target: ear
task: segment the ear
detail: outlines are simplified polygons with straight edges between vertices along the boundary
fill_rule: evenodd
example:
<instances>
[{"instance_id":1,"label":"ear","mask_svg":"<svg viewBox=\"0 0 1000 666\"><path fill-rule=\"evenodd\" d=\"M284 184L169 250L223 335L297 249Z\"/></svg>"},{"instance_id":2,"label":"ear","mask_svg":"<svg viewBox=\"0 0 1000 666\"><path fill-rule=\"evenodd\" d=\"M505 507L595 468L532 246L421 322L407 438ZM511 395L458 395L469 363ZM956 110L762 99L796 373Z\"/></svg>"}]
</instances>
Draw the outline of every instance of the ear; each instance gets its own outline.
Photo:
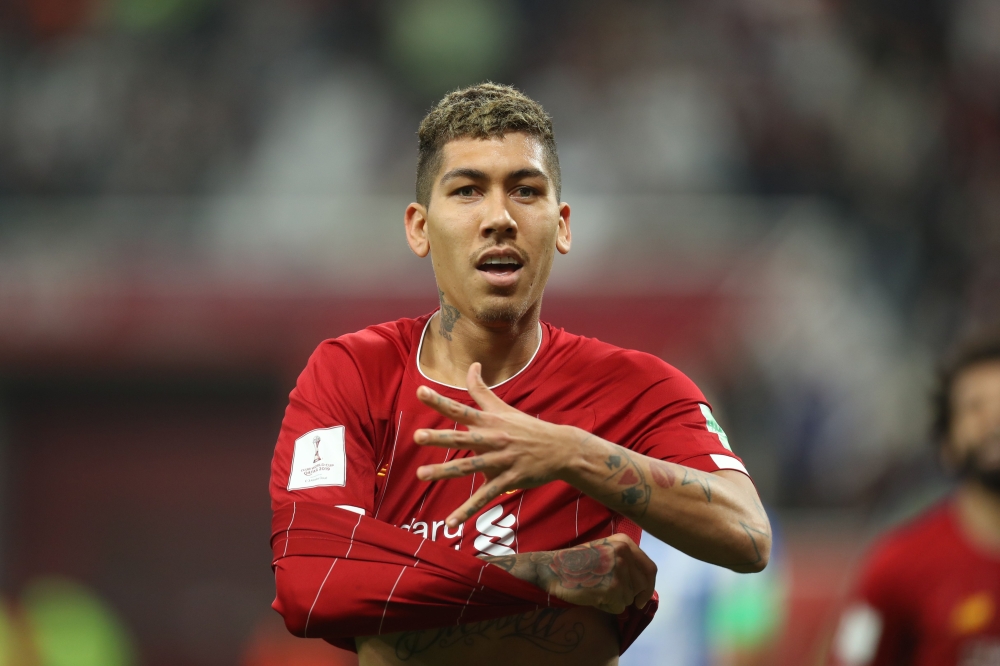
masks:
<instances>
[{"instance_id":1,"label":"ear","mask_svg":"<svg viewBox=\"0 0 1000 666\"><path fill-rule=\"evenodd\" d=\"M559 205L559 213L560 217L558 225L556 247L561 254L567 254L570 250L571 245L570 210L570 205L564 202Z\"/></svg>"},{"instance_id":2,"label":"ear","mask_svg":"<svg viewBox=\"0 0 1000 666\"><path fill-rule=\"evenodd\" d=\"M406 209L404 216L404 221L408 245L417 256L422 258L427 256L430 250L430 245L427 236L427 208L421 204L413 202Z\"/></svg>"}]
</instances>

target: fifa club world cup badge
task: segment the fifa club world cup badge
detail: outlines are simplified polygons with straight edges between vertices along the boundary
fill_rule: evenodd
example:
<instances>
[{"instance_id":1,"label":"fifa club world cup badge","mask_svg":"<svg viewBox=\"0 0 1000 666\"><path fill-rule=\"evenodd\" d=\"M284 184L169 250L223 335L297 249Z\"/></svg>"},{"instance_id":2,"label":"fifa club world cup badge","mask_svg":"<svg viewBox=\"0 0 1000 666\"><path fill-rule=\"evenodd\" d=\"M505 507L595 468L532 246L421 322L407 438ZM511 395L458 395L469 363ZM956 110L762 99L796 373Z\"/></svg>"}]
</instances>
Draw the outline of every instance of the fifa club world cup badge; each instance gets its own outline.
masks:
<instances>
[{"instance_id":1,"label":"fifa club world cup badge","mask_svg":"<svg viewBox=\"0 0 1000 666\"><path fill-rule=\"evenodd\" d=\"M314 430L305 433L295 440L292 456L288 486L288 490L298 490L323 486L344 486L346 482L345 426L338 425L332 427Z\"/></svg>"}]
</instances>

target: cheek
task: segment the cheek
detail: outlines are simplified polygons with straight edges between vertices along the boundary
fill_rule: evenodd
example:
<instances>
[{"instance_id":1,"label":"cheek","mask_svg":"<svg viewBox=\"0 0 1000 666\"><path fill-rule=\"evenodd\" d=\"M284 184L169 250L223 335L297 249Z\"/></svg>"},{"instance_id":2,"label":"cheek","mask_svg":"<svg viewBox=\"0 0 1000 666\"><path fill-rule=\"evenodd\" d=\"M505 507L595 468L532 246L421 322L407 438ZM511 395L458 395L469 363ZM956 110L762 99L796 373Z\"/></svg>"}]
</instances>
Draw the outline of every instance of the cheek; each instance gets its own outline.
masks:
<instances>
[{"instance_id":1,"label":"cheek","mask_svg":"<svg viewBox=\"0 0 1000 666\"><path fill-rule=\"evenodd\" d=\"M963 455L976 446L987 436L990 430L984 414L976 412L963 414L956 417L952 430L951 440L956 453Z\"/></svg>"},{"instance_id":2,"label":"cheek","mask_svg":"<svg viewBox=\"0 0 1000 666\"><path fill-rule=\"evenodd\" d=\"M444 226L435 229L427 234L430 247L432 260L435 266L439 268L448 268L461 254L460 248L463 247L461 240L450 227Z\"/></svg>"}]
</instances>

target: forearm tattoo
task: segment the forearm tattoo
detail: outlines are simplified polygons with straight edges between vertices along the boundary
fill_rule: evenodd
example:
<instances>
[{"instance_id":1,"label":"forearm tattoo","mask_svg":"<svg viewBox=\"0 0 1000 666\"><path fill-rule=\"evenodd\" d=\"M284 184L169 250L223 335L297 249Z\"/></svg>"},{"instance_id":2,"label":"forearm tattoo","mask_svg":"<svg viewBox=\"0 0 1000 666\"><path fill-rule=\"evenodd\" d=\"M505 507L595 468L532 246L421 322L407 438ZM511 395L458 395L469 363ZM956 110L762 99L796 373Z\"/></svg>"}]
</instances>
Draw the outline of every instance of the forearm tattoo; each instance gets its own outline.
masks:
<instances>
[{"instance_id":1,"label":"forearm tattoo","mask_svg":"<svg viewBox=\"0 0 1000 666\"><path fill-rule=\"evenodd\" d=\"M472 647L478 642L513 639L527 642L542 650L552 653L565 654L571 652L580 645L584 638L585 628L582 622L570 622L561 616L569 609L559 608L545 608L534 611L497 619L438 629L404 632L398 635L395 646L395 655L402 662L433 649L444 650L458 646Z\"/></svg>"},{"instance_id":2,"label":"forearm tattoo","mask_svg":"<svg viewBox=\"0 0 1000 666\"><path fill-rule=\"evenodd\" d=\"M712 502L711 484L708 476L685 467L683 480L680 485L685 486L691 484L698 484L704 492L707 502Z\"/></svg>"},{"instance_id":3,"label":"forearm tattoo","mask_svg":"<svg viewBox=\"0 0 1000 666\"><path fill-rule=\"evenodd\" d=\"M631 518L642 518L646 513L651 502L652 488L650 482L663 489L690 487L703 497L706 503L713 503L713 476L691 468L681 467L682 472L667 462L638 456L623 447L615 445L614 451L602 461L610 472L600 483L604 493L598 498L610 507ZM753 555L750 560L724 565L737 571L756 571L764 558L764 550L769 547L771 536L766 513L758 501L754 498L754 508L760 520L739 520L739 526L749 541Z\"/></svg>"},{"instance_id":4,"label":"forearm tattoo","mask_svg":"<svg viewBox=\"0 0 1000 666\"><path fill-rule=\"evenodd\" d=\"M609 506L632 518L642 518L648 509L652 494L652 484L664 489L669 489L677 485L677 474L669 463L657 460L648 460L633 454L623 447L616 446L615 451L604 460L604 464L610 472L602 481L605 492L599 498ZM685 467L678 487L682 487L694 484L701 490L707 502L712 503L712 480L710 475Z\"/></svg>"},{"instance_id":5,"label":"forearm tattoo","mask_svg":"<svg viewBox=\"0 0 1000 666\"><path fill-rule=\"evenodd\" d=\"M651 499L652 489L648 482L646 473L641 466L627 450L622 447L616 447L615 453L608 456L604 463L610 471L609 475L601 481L606 491L610 484L613 490L605 492L600 499L610 506L621 509L623 513L636 517L641 517L645 514Z\"/></svg>"}]
</instances>

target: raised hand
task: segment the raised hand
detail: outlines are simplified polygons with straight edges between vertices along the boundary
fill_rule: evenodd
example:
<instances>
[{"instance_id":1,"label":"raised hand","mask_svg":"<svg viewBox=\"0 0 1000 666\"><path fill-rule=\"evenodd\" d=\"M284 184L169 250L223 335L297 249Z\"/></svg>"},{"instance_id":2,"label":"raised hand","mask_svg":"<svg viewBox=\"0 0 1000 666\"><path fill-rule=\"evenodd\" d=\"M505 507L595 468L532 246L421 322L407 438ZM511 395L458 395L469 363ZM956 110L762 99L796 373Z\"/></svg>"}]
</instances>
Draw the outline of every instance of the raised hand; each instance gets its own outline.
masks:
<instances>
[{"instance_id":1,"label":"raised hand","mask_svg":"<svg viewBox=\"0 0 1000 666\"><path fill-rule=\"evenodd\" d=\"M513 555L483 558L505 569L518 578L529 581L560 599L577 605L592 606L609 613L619 614L632 604L642 609L653 596L657 568L647 555L625 534L615 534L610 537L562 550L524 553Z\"/></svg>"},{"instance_id":2,"label":"raised hand","mask_svg":"<svg viewBox=\"0 0 1000 666\"><path fill-rule=\"evenodd\" d=\"M536 487L559 477L572 450L587 434L576 428L549 423L524 413L506 404L490 391L481 377L481 365L473 362L468 371L467 384L471 396L480 408L476 409L453 401L424 386L417 390L417 399L443 415L468 427L468 431L419 429L413 434L416 444L470 450L480 455L440 464L423 466L417 469L418 478L426 481L460 477L482 471L489 480L445 520L452 529L471 517L495 497L510 489Z\"/></svg>"}]
</instances>

